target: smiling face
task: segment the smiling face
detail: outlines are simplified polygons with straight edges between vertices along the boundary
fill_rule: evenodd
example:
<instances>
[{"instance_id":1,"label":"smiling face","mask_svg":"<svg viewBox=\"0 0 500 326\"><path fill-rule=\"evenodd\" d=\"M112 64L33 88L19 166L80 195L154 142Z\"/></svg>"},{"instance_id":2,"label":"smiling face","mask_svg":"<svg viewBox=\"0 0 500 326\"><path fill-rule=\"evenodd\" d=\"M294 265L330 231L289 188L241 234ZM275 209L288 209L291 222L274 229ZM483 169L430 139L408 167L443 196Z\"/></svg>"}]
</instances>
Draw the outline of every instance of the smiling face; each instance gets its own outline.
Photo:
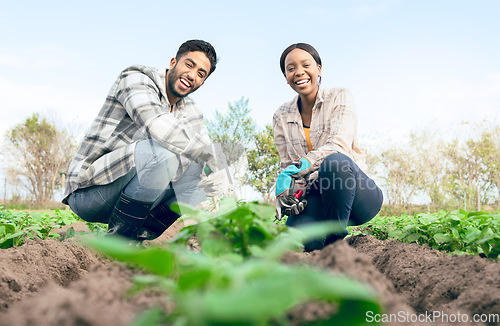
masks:
<instances>
[{"instance_id":1,"label":"smiling face","mask_svg":"<svg viewBox=\"0 0 500 326\"><path fill-rule=\"evenodd\" d=\"M315 95L319 87L318 82L318 78L321 74L321 66L317 64L312 55L306 51L298 48L289 52L285 59L285 77L288 83L299 95L304 96Z\"/></svg>"},{"instance_id":2,"label":"smiling face","mask_svg":"<svg viewBox=\"0 0 500 326\"><path fill-rule=\"evenodd\" d=\"M210 72L211 64L205 53L200 51L196 51L192 52L188 52L177 61L174 57L171 59L169 71L167 73L167 93L169 101L172 104L176 103L177 101L198 89L204 82Z\"/></svg>"}]
</instances>

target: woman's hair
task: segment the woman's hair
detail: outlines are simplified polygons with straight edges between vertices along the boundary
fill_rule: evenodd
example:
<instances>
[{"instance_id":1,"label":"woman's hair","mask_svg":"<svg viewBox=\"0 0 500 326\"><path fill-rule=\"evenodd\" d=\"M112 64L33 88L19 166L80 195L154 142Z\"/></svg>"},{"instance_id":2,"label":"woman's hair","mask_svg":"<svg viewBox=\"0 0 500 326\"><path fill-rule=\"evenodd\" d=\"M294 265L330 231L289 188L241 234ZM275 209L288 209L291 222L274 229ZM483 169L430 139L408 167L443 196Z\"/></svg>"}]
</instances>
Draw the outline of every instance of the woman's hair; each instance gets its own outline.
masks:
<instances>
[{"instance_id":1,"label":"woman's hair","mask_svg":"<svg viewBox=\"0 0 500 326\"><path fill-rule=\"evenodd\" d=\"M280 59L280 67L283 74L285 74L285 59L286 57L292 50L297 49L301 49L309 53L313 57L315 61L318 65L322 65L320 56L316 49L311 45L306 43L295 43L286 48L283 52Z\"/></svg>"}]
</instances>

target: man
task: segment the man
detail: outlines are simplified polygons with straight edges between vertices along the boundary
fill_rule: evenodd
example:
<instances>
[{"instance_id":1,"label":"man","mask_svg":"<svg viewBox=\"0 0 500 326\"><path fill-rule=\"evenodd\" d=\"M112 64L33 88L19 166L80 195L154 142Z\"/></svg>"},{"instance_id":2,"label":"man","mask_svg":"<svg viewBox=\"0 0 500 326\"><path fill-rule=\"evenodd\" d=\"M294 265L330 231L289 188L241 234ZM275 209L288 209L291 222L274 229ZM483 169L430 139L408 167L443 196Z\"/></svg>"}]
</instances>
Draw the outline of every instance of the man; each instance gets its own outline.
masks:
<instances>
[{"instance_id":1,"label":"man","mask_svg":"<svg viewBox=\"0 0 500 326\"><path fill-rule=\"evenodd\" d=\"M163 233L180 215L170 210L170 205L178 200L195 206L207 196L214 197L230 192L230 178L223 154L212 145L203 123L203 116L194 103L187 95L199 88L216 68L217 59L215 50L207 41L191 40L181 45L175 57L170 60L170 68L165 73L143 66L133 66L124 70L113 85L99 114L93 122L69 168L63 203L67 204L81 218L90 222L108 223L108 234L115 234L134 240L154 239Z\"/></svg>"}]
</instances>

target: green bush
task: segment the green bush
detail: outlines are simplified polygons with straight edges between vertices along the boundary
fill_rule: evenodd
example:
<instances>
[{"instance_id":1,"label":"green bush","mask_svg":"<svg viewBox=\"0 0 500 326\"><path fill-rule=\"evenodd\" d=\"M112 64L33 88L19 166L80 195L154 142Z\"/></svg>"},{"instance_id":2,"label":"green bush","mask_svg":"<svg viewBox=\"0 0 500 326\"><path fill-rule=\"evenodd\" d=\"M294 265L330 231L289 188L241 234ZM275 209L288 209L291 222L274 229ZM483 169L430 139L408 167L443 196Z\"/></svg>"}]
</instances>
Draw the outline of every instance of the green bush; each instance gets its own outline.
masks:
<instances>
[{"instance_id":1,"label":"green bush","mask_svg":"<svg viewBox=\"0 0 500 326\"><path fill-rule=\"evenodd\" d=\"M374 235L378 239L384 240L390 238L404 242L414 242L420 244L426 244L433 248L457 254L464 254L483 255L489 258L497 259L500 253L500 213L474 212L468 212L463 209L450 212L441 211L437 213L420 213L413 216L404 213L399 216L378 216L369 222L360 227L351 228L351 234L361 233Z\"/></svg>"}]
</instances>

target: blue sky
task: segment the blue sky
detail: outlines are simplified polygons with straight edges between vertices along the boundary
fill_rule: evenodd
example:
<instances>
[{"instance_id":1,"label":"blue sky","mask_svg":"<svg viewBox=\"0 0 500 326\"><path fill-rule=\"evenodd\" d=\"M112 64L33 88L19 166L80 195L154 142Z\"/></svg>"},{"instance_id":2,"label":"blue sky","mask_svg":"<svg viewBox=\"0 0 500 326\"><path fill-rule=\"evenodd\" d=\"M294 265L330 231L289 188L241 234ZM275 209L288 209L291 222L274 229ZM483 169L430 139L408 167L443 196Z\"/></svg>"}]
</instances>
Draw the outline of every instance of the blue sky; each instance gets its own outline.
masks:
<instances>
[{"instance_id":1,"label":"blue sky","mask_svg":"<svg viewBox=\"0 0 500 326\"><path fill-rule=\"evenodd\" d=\"M278 106L295 95L286 83L279 69L279 57L284 48L294 42L306 42L315 46L323 59L323 87L341 86L351 89L356 99L361 145L383 144L423 127L447 127L463 120L497 119L500 104L500 20L500 2L489 0L397 1L393 0L317 1L146 1L140 4L136 1L20 1L3 1L0 13L0 105L2 112L0 133L20 122L33 112L54 112L65 121L77 119L87 126L100 108L110 87L121 70L132 64L141 64L165 69L181 42L196 37L211 42L218 52L220 60L216 71L192 97L209 119L215 110L225 111L229 103L244 97L249 99L253 117L261 127L271 122L272 115Z\"/></svg>"}]
</instances>

